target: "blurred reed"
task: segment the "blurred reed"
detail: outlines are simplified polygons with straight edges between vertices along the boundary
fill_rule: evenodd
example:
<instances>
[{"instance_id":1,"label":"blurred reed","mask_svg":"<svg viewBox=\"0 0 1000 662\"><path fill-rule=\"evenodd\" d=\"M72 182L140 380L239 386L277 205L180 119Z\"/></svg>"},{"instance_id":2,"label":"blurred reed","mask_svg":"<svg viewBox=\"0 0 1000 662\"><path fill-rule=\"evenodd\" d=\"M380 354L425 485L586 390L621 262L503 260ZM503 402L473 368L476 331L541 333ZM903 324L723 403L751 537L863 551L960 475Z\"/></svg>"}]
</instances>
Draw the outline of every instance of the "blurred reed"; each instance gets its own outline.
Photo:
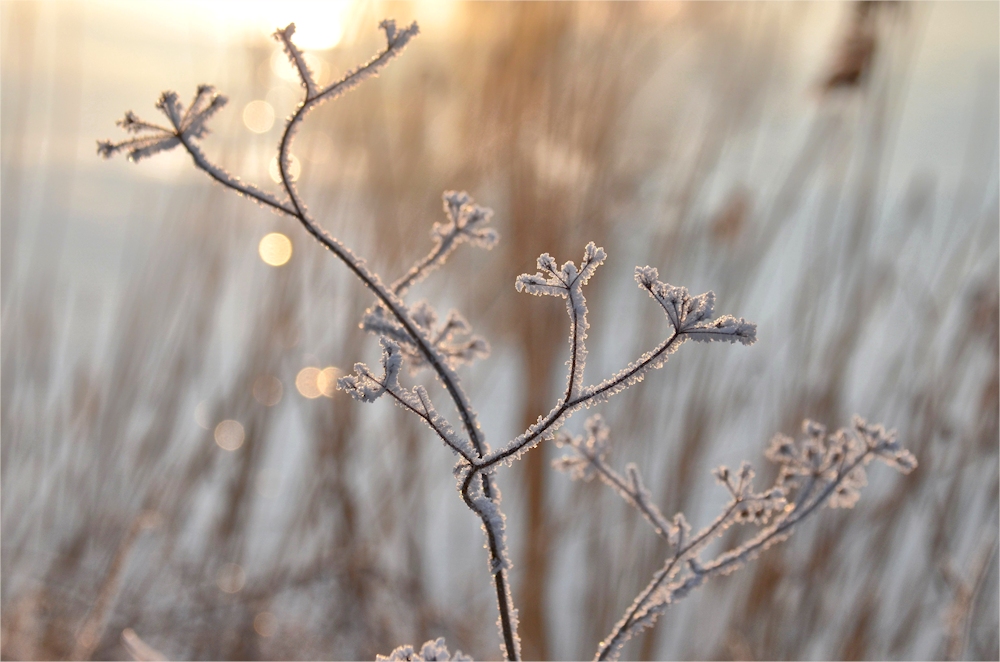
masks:
<instances>
[{"instance_id":1,"label":"blurred reed","mask_svg":"<svg viewBox=\"0 0 1000 662\"><path fill-rule=\"evenodd\" d=\"M528 384L518 401L494 403L481 414L494 443L535 420L562 385L562 312L514 293L513 280L542 251L565 256L592 238L616 257L591 297L594 377L658 336L658 312L641 307L629 275L634 264L660 264L665 279L721 292L724 304L758 321L760 343L749 353L686 352L642 389L604 411L620 440L614 457L639 463L662 510L709 517L716 507L708 467L746 457L758 462L771 431L792 432L805 416L839 426L855 411L898 429L921 469L844 513L829 512L743 571L681 604L624 652L634 659L997 659L998 230L995 81L969 109L949 109L969 145L960 174L910 170L893 161L909 91L930 10L921 6L704 4L455 4L446 29L422 22L426 36L380 80L319 111L300 137L303 187L316 216L365 255L379 254L379 270L393 277L422 252L443 189L466 189L497 211L501 255L455 257L447 271L418 286L434 300L455 300L494 345L493 358L469 372L473 401L496 401L489 384ZM453 497L448 455L420 428L385 403L361 409L342 396L304 398L295 379L303 366L346 368L374 348L356 326L368 299L325 254L289 225L202 182L143 180L134 199L122 196L124 171L101 179L90 155L61 139L89 128L95 86L86 77L87 40L103 9L43 3L3 3L2 20L2 388L2 564L0 654L5 659L126 658L123 630L171 659L369 659L399 644L441 636L480 659L495 655L492 596L483 581L479 526ZM544 446L505 484L525 657L579 659L590 652L663 557L663 549L613 493L552 474ZM237 107L266 97L283 117L289 85L271 68L272 44L228 43L219 58L234 63L219 83ZM264 179L272 132L248 142L237 111L216 122L223 160ZM825 63L803 78L794 62L805 30L818 20L831 22ZM256 241L273 230L292 237L293 259L277 269L259 262ZM356 8L352 20L364 36L382 15L422 20L419 4ZM334 72L352 66L371 46L351 32L340 47L319 53ZM212 435L222 420L239 420L244 436L238 450L223 450ZM119 243L119 256L98 268L85 259L88 240ZM269 407L254 397L254 384L265 375L281 380L281 398ZM426 468L401 482L391 469L403 458ZM116 215L123 227L99 228L101 214ZM613 343L630 329L631 347Z\"/></svg>"}]
</instances>

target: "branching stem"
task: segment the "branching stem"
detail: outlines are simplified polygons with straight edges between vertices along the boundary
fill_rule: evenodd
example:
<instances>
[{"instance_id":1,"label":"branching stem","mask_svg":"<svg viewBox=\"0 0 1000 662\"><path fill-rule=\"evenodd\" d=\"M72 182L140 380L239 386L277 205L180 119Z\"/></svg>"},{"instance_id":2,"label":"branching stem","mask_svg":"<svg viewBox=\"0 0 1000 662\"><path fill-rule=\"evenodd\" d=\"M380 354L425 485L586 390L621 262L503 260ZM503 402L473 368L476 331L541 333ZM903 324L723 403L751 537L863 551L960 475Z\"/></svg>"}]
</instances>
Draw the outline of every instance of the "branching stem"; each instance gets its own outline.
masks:
<instances>
[{"instance_id":1,"label":"branching stem","mask_svg":"<svg viewBox=\"0 0 1000 662\"><path fill-rule=\"evenodd\" d=\"M282 186L288 194L288 202L282 202L266 192L241 182L210 162L193 141L182 138L181 142L199 168L223 185L298 220L310 235L339 258L394 316L413 340L416 346L441 381L453 402L462 420L463 427L480 458L486 454L486 448L472 408L461 389L457 374L450 368L412 318L406 305L349 249L312 219L298 194L289 170L291 144L297 127L307 113L322 102L333 99L378 71L402 50L406 40L390 40L389 45L372 60L321 91L315 92L308 79L305 85L306 98L286 124L279 145L278 163ZM506 572L501 570L495 574L496 593L507 658L514 661L519 658ZM484 521L492 564L501 564L500 545L489 525L487 515L474 506L467 492L463 489L463 500ZM482 475L481 480L483 494L492 501L494 497L488 476ZM475 461L463 453L467 461Z\"/></svg>"}]
</instances>

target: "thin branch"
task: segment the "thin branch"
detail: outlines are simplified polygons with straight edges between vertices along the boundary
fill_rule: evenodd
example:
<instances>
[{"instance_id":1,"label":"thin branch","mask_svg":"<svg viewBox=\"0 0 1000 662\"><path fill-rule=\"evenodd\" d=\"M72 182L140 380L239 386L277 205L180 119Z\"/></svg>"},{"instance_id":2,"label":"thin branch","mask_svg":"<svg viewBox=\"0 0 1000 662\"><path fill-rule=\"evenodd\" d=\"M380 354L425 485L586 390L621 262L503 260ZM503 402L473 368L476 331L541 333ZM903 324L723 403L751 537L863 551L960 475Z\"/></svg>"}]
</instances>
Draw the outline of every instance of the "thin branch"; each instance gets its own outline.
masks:
<instances>
[{"instance_id":1,"label":"thin branch","mask_svg":"<svg viewBox=\"0 0 1000 662\"><path fill-rule=\"evenodd\" d=\"M739 502L734 500L715 522L701 531L684 546L678 547L673 556L666 561L663 568L658 571L650 582L637 597L608 637L601 642L595 659L600 660L608 659L631 635L632 624L637 613L644 608L649 599L665 580L672 576L679 563L693 550L697 548L712 537L728 520L736 510Z\"/></svg>"},{"instance_id":2,"label":"thin branch","mask_svg":"<svg viewBox=\"0 0 1000 662\"><path fill-rule=\"evenodd\" d=\"M880 426L871 426L855 417L852 431L843 430L827 438L823 427L808 421L803 426L809 437L797 447L779 434L772 443L767 456L783 465L779 480L807 495L790 504L782 500L769 506L781 515L751 539L703 564L697 561L697 551L700 545L732 524L741 511L739 506L749 501L743 495L747 492L752 475L748 464L741 472L739 484L733 488L728 470L722 468L717 475L735 496L726 512L670 558L636 599L609 635L600 645L595 659L613 659L626 641L638 631L653 624L658 616L671 604L713 577L731 572L770 546L787 538L797 524L826 503L834 507L851 507L855 501L857 490L865 484L863 466L876 457L905 474L917 466L915 458L898 444L894 431L887 432ZM677 566L687 556L689 574L662 588L663 584L681 569ZM783 493L784 488L779 486L752 498L770 499L776 488ZM820 480L827 481L818 492L812 492ZM782 503L787 504L780 511L775 508Z\"/></svg>"},{"instance_id":3,"label":"thin branch","mask_svg":"<svg viewBox=\"0 0 1000 662\"><path fill-rule=\"evenodd\" d=\"M631 487L623 477L611 468L607 463L603 462L591 455L577 449L592 465L596 470L601 480L610 486L629 504L639 510L653 528L657 535L666 540L670 540L670 525L662 513L642 492L641 483L636 482Z\"/></svg>"},{"instance_id":4,"label":"thin branch","mask_svg":"<svg viewBox=\"0 0 1000 662\"><path fill-rule=\"evenodd\" d=\"M675 332L653 350L647 353L625 370L596 386L588 387L577 397L567 402L560 401L549 413L508 445L485 457L474 466L477 472L489 470L497 464L510 460L538 442L542 438L556 431L570 414L599 401L611 394L641 380L642 376L648 369L662 365L662 361L682 342L683 336Z\"/></svg>"},{"instance_id":5,"label":"thin branch","mask_svg":"<svg viewBox=\"0 0 1000 662\"><path fill-rule=\"evenodd\" d=\"M280 41L291 63L296 69L302 84L305 89L307 99L312 98L316 96L317 90L313 74L305 60L303 53L291 39L295 31L295 27L294 23L290 23L286 28L277 30L273 36Z\"/></svg>"},{"instance_id":6,"label":"thin branch","mask_svg":"<svg viewBox=\"0 0 1000 662\"><path fill-rule=\"evenodd\" d=\"M424 278L444 263L447 257L460 243L467 242L489 250L498 242L498 236L494 229L484 227L491 219L492 211L471 203L471 199L465 192L446 191L443 195L443 206L449 223L436 223L432 229L432 236L435 244L431 251L414 265L406 274L391 285L390 289L398 296L403 296L410 287Z\"/></svg>"},{"instance_id":7,"label":"thin branch","mask_svg":"<svg viewBox=\"0 0 1000 662\"><path fill-rule=\"evenodd\" d=\"M197 168L202 170L219 183L262 204L291 216L296 216L294 209L287 205L272 194L262 190L233 176L223 169L210 162L196 143L185 137L180 137L180 142L192 157Z\"/></svg>"},{"instance_id":8,"label":"thin branch","mask_svg":"<svg viewBox=\"0 0 1000 662\"><path fill-rule=\"evenodd\" d=\"M309 215L289 174L290 148L296 127L310 110L321 103L333 99L356 86L365 79L374 75L399 53L419 30L416 23L398 33L394 21L384 21L380 24L386 35L388 47L366 64L359 67L312 97L308 96L288 121L279 144L278 166L282 182L294 209L293 216L298 219L309 233L334 254L364 283L396 318L413 340L445 387L459 412L465 430L480 458L488 452L473 409L460 385L458 377L413 320L406 305L398 296L383 285L378 277L345 246L314 221ZM494 572L501 631L508 660L518 660L520 654L516 632L516 619L505 571ZM491 568L503 568L508 562L503 552L503 540L493 529L491 514L476 506L467 489L463 489L463 499L480 517L487 533ZM481 487L484 497L491 502L495 500L493 487L489 478L483 474L481 478Z\"/></svg>"}]
</instances>

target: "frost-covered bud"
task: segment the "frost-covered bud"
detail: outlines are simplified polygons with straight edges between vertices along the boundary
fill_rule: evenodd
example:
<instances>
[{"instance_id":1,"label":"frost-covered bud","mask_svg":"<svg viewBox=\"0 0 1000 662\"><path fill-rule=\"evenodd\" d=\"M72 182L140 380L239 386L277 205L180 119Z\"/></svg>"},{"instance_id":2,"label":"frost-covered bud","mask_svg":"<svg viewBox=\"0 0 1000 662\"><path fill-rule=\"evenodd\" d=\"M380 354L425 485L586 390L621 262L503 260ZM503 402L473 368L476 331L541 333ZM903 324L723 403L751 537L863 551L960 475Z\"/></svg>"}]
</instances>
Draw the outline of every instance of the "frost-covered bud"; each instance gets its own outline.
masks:
<instances>
[{"instance_id":1,"label":"frost-covered bud","mask_svg":"<svg viewBox=\"0 0 1000 662\"><path fill-rule=\"evenodd\" d=\"M556 261L547 253L542 253L537 260L537 268L542 271L553 273L558 269Z\"/></svg>"},{"instance_id":2,"label":"frost-covered bud","mask_svg":"<svg viewBox=\"0 0 1000 662\"><path fill-rule=\"evenodd\" d=\"M830 508L851 508L856 504L860 497L860 492L856 489L848 485L841 484L836 487L829 498L828 504Z\"/></svg>"},{"instance_id":3,"label":"frost-covered bud","mask_svg":"<svg viewBox=\"0 0 1000 662\"><path fill-rule=\"evenodd\" d=\"M419 652L415 652L413 645L404 645L393 650L389 656L376 655L376 661L399 662L472 662L472 658L457 650L453 655L449 653L444 637L440 637L435 640L430 640L424 643Z\"/></svg>"},{"instance_id":4,"label":"frost-covered bud","mask_svg":"<svg viewBox=\"0 0 1000 662\"><path fill-rule=\"evenodd\" d=\"M125 117L117 123L117 124L126 131L132 133L136 133L142 130L142 124L138 117L134 113L134 112L130 110L125 112Z\"/></svg>"},{"instance_id":5,"label":"frost-covered bud","mask_svg":"<svg viewBox=\"0 0 1000 662\"><path fill-rule=\"evenodd\" d=\"M459 192L455 191L444 191L443 196L444 210L447 216L452 222L457 224L462 207L471 202L471 197L464 191Z\"/></svg>"},{"instance_id":6,"label":"frost-covered bud","mask_svg":"<svg viewBox=\"0 0 1000 662\"><path fill-rule=\"evenodd\" d=\"M716 468L712 471L712 475L715 477L716 481L723 485L735 497L739 496L737 486L733 484L732 477L732 473L728 467L723 465Z\"/></svg>"},{"instance_id":7,"label":"frost-covered bud","mask_svg":"<svg viewBox=\"0 0 1000 662\"><path fill-rule=\"evenodd\" d=\"M777 434L772 439L769 446L765 452L765 457L777 464L788 464L796 459L796 448L794 440L789 436L781 434Z\"/></svg>"},{"instance_id":8,"label":"frost-covered bud","mask_svg":"<svg viewBox=\"0 0 1000 662\"><path fill-rule=\"evenodd\" d=\"M787 504L786 496L784 490L777 486L770 489L756 498L759 509L756 516L758 521L765 523L773 513L784 510Z\"/></svg>"},{"instance_id":9,"label":"frost-covered bud","mask_svg":"<svg viewBox=\"0 0 1000 662\"><path fill-rule=\"evenodd\" d=\"M802 429L805 434L815 438L823 438L826 434L826 427L820 423L809 419L803 421Z\"/></svg>"},{"instance_id":10,"label":"frost-covered bud","mask_svg":"<svg viewBox=\"0 0 1000 662\"><path fill-rule=\"evenodd\" d=\"M385 390L384 386L372 376L367 365L363 363L357 363L354 367L356 374L343 377L337 380L337 387L361 402L374 402Z\"/></svg>"},{"instance_id":11,"label":"frost-covered bud","mask_svg":"<svg viewBox=\"0 0 1000 662\"><path fill-rule=\"evenodd\" d=\"M169 150L181 144L181 138L189 141L203 137L207 134L206 121L227 103L226 97L215 93L213 87L208 85L200 85L190 106L184 110L176 92L164 91L155 106L169 119L170 127L165 127L143 121L131 111L127 111L123 119L117 122L118 126L134 136L120 142L98 141L98 154L105 158L109 158L119 152L125 152L130 161L136 162L160 152Z\"/></svg>"},{"instance_id":12,"label":"frost-covered bud","mask_svg":"<svg viewBox=\"0 0 1000 662\"><path fill-rule=\"evenodd\" d=\"M714 310L715 296L714 292L710 291L684 301L685 321L685 325L692 325L710 318Z\"/></svg>"},{"instance_id":13,"label":"frost-covered bud","mask_svg":"<svg viewBox=\"0 0 1000 662\"><path fill-rule=\"evenodd\" d=\"M744 488L748 488L755 474L749 462L743 461L740 466L738 477L740 482L740 486Z\"/></svg>"},{"instance_id":14,"label":"frost-covered bud","mask_svg":"<svg viewBox=\"0 0 1000 662\"><path fill-rule=\"evenodd\" d=\"M384 374L381 379L375 377L365 363L357 363L354 368L355 374L340 378L337 382L337 387L356 399L366 402L372 402L388 389L395 390L398 386L398 375L402 361L402 355L399 345L390 339L383 337L379 340L383 350L382 359Z\"/></svg>"},{"instance_id":15,"label":"frost-covered bud","mask_svg":"<svg viewBox=\"0 0 1000 662\"><path fill-rule=\"evenodd\" d=\"M918 465L917 459L912 453L907 450L901 450L888 457L882 456L886 463L890 466L896 469L902 473L907 474L914 470Z\"/></svg>"},{"instance_id":16,"label":"frost-covered bud","mask_svg":"<svg viewBox=\"0 0 1000 662\"><path fill-rule=\"evenodd\" d=\"M175 128L179 128L181 121L181 117L182 109L176 92L172 91L166 91L162 93L156 105L168 118L174 124Z\"/></svg>"},{"instance_id":17,"label":"frost-covered bud","mask_svg":"<svg viewBox=\"0 0 1000 662\"><path fill-rule=\"evenodd\" d=\"M416 304L411 309L411 315L418 326L427 331L433 330L437 322L437 314L426 300L422 300Z\"/></svg>"},{"instance_id":18,"label":"frost-covered bud","mask_svg":"<svg viewBox=\"0 0 1000 662\"><path fill-rule=\"evenodd\" d=\"M756 325L743 319L730 316L724 316L708 323L689 326L683 328L684 333L693 340L701 342L721 341L733 343L738 342L748 346L753 344L756 340Z\"/></svg>"},{"instance_id":19,"label":"frost-covered bud","mask_svg":"<svg viewBox=\"0 0 1000 662\"><path fill-rule=\"evenodd\" d=\"M807 438L802 445L802 457L804 464L815 472L821 471L826 455L825 449L821 442L814 438Z\"/></svg>"},{"instance_id":20,"label":"frost-covered bud","mask_svg":"<svg viewBox=\"0 0 1000 662\"><path fill-rule=\"evenodd\" d=\"M640 267L638 265L635 269L635 279L640 286L646 288L652 288L658 279L658 271L655 267L648 266Z\"/></svg>"},{"instance_id":21,"label":"frost-covered bud","mask_svg":"<svg viewBox=\"0 0 1000 662\"><path fill-rule=\"evenodd\" d=\"M691 527L683 514L679 512L675 514L671 522L672 526L668 532L668 543L676 547L682 545L685 540L689 538Z\"/></svg>"},{"instance_id":22,"label":"frost-covered bud","mask_svg":"<svg viewBox=\"0 0 1000 662\"><path fill-rule=\"evenodd\" d=\"M585 429L587 433L586 445L588 450L594 453L603 455L606 451L610 433L610 429L600 414L589 416L585 423Z\"/></svg>"}]
</instances>

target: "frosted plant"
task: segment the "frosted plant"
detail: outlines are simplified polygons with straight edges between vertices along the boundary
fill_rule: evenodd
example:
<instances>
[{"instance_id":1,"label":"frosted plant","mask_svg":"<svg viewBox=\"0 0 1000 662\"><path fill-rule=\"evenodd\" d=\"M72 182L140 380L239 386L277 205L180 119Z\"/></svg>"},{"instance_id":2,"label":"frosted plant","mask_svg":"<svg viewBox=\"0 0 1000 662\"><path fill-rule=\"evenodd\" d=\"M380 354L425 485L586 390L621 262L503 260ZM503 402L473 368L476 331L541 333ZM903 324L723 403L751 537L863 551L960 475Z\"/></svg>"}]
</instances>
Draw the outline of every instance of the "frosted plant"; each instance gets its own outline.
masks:
<instances>
[{"instance_id":1,"label":"frosted plant","mask_svg":"<svg viewBox=\"0 0 1000 662\"><path fill-rule=\"evenodd\" d=\"M391 662L433 662L437 661L446 662L472 662L472 658L457 651L451 655L442 636L434 640L430 640L424 643L419 652L415 652L413 647L409 645L400 646L395 649L387 656L377 655L375 660Z\"/></svg>"},{"instance_id":2,"label":"frosted plant","mask_svg":"<svg viewBox=\"0 0 1000 662\"><path fill-rule=\"evenodd\" d=\"M832 508L850 508L858 501L859 489L867 483L865 466L876 458L905 474L918 465L913 455L901 447L894 433L855 416L851 427L828 435L824 426L808 420L803 423L804 437L798 441L783 435L775 436L765 455L780 466L775 484L760 492L753 489L754 470L745 461L736 472L722 465L712 473L731 496L721 515L694 536L682 512L668 520L653 503L635 464L626 465L624 477L607 463L609 430L599 415L588 418L586 438L561 435L556 441L573 452L554 461L554 467L569 472L572 478L589 480L597 476L632 506L638 509L657 533L669 543L673 551L599 647L596 659L615 659L625 641L652 624L665 609L713 576L731 573L770 546L787 538L797 523L825 504ZM705 547L734 524L756 525L760 530L742 544L706 560L700 557Z\"/></svg>"},{"instance_id":3,"label":"frosted plant","mask_svg":"<svg viewBox=\"0 0 1000 662\"><path fill-rule=\"evenodd\" d=\"M757 326L741 318L714 315L714 292L691 296L686 289L661 282L655 267L636 267L635 280L662 308L671 330L661 342L610 377L590 385L585 381L587 310L583 289L606 258L605 250L589 242L578 267L572 260L560 265L547 253L537 259L537 273L518 276L515 285L519 292L565 299L569 322L569 356L565 390L550 410L520 435L494 450L489 446L455 369L489 354L489 346L455 310L441 320L428 301L409 304L403 299L411 286L435 271L462 242L490 250L499 239L489 224L492 212L475 204L465 192L444 192L445 222L432 226L432 250L390 285L347 247L324 230L310 214L290 175L291 147L296 130L310 110L377 74L419 32L416 23L400 31L391 19L381 22L387 44L375 57L326 87L319 87L293 37L294 23L273 33L299 74L304 98L286 124L277 149L282 196L275 195L242 181L208 160L197 143L207 135L206 121L227 103L211 86L201 85L186 110L174 92L164 92L156 106L169 121L164 126L143 121L130 111L118 124L132 136L120 142L99 141L97 153L106 158L124 152L133 162L179 146L190 154L196 166L222 185L294 219L350 269L374 295L375 301L363 316L362 327L378 337L382 348L381 371L358 362L353 373L338 380L338 387L364 403L387 397L422 420L458 458L454 470L462 500L481 519L498 606L501 649L508 660L520 659L518 624L508 577L511 565L506 546L505 519L493 474L548 438L573 451L554 463L576 479L600 478L633 505L674 550L599 647L597 659L615 659L627 639L648 626L670 605L713 576L731 572L773 544L787 538L797 523L822 506L851 507L866 480L864 466L876 456L905 473L917 466L913 456L901 448L893 433L856 419L852 428L829 435L818 424L807 422L803 441L777 436L766 454L781 466L777 484L758 492L752 486L753 471L745 462L736 473L721 466L714 474L730 493L729 503L715 521L694 535L682 513L668 519L658 510L635 465L627 465L624 477L606 462L610 432L598 415L586 421L586 437L571 437L558 431L574 412L599 404L643 379L648 371L661 367L685 340L753 344ZM459 416L457 427L439 412L425 386L404 387L398 380L404 361L412 373L430 368ZM757 526L759 531L746 542L711 559L700 558L706 545L738 522ZM412 646L400 646L384 660L469 660L458 651L452 658L443 639L426 642L417 653Z\"/></svg>"}]
</instances>

